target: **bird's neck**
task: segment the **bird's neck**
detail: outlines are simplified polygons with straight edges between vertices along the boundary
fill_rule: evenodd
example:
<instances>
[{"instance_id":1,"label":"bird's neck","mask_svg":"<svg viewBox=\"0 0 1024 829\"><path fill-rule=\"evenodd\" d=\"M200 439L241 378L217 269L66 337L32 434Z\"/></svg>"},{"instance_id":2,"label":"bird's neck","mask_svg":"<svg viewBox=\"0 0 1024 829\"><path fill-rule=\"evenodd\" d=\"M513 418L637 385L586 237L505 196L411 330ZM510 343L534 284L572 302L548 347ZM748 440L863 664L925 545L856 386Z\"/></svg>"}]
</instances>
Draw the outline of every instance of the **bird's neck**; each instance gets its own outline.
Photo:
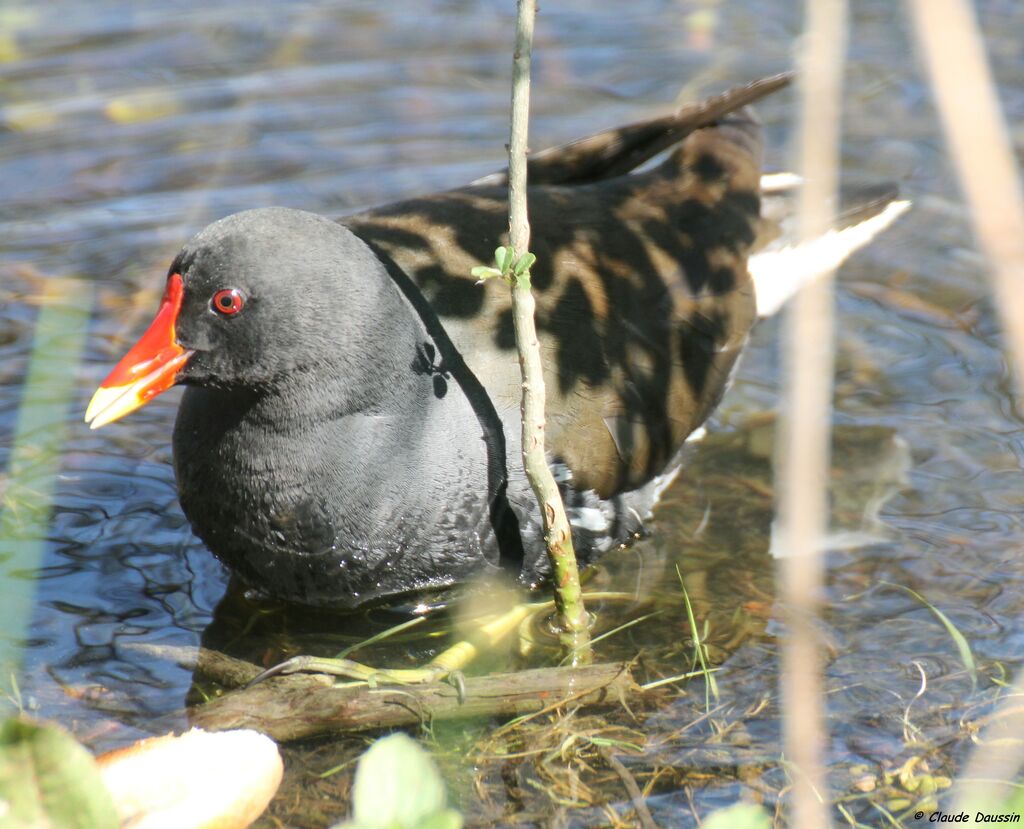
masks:
<instances>
[{"instance_id":1,"label":"bird's neck","mask_svg":"<svg viewBox=\"0 0 1024 829\"><path fill-rule=\"evenodd\" d=\"M300 366L257 388L189 388L184 397L175 436L175 453L199 459L198 446L205 446L205 457L231 457L236 468L254 467L257 474L306 475L305 469L317 469L316 457L341 456L350 467L345 471L352 484L374 477L373 466L385 458L397 465L410 463L412 450L426 444L443 454L447 445L460 439L460 429L474 429L471 409L457 385L445 378L443 369L430 359L436 353L426 333L404 324L385 344L344 365Z\"/></svg>"}]
</instances>

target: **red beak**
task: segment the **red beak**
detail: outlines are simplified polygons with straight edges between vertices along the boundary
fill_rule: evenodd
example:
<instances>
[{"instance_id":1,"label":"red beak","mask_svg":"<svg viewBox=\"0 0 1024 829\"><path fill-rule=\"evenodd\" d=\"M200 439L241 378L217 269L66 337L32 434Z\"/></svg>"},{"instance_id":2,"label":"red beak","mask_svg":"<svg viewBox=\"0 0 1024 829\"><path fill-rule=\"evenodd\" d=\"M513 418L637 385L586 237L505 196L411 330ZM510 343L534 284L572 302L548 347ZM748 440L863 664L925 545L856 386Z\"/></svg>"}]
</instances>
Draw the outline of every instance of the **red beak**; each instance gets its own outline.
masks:
<instances>
[{"instance_id":1,"label":"red beak","mask_svg":"<svg viewBox=\"0 0 1024 829\"><path fill-rule=\"evenodd\" d=\"M114 421L142 406L175 384L178 372L192 355L192 351L183 349L177 342L175 328L183 297L183 282L179 273L170 275L158 312L148 329L101 384L90 402L85 417L91 428L95 429Z\"/></svg>"}]
</instances>

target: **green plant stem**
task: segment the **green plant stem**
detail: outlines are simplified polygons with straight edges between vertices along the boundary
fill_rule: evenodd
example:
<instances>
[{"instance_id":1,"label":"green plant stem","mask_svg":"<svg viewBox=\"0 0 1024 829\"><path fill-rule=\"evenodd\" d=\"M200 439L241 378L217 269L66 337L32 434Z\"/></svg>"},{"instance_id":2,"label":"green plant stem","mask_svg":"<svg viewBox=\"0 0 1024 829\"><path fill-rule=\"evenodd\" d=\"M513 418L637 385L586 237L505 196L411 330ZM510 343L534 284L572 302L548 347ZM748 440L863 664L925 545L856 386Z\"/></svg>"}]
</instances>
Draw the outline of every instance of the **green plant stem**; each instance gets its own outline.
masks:
<instances>
[{"instance_id":1,"label":"green plant stem","mask_svg":"<svg viewBox=\"0 0 1024 829\"><path fill-rule=\"evenodd\" d=\"M584 607L570 526L557 485L547 463L545 451L545 388L542 363L534 318L535 307L528 268L524 273L512 276L511 294L514 326L523 381L522 415L522 451L525 470L540 507L548 555L551 564L556 607L567 644L580 661L588 661L588 618ZM509 152L509 191L510 245L520 256L529 251L530 231L527 210L527 145L532 41L536 7L535 0L518 0L516 41L514 54Z\"/></svg>"}]
</instances>

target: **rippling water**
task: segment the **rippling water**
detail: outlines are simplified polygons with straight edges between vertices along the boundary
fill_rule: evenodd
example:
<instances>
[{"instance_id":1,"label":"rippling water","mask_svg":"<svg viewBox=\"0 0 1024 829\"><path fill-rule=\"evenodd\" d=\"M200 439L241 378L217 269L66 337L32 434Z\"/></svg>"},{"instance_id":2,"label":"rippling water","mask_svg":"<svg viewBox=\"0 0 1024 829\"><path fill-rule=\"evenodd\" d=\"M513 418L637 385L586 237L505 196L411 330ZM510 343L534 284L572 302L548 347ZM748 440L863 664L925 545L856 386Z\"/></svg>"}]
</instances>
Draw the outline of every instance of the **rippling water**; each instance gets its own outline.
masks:
<instances>
[{"instance_id":1,"label":"rippling water","mask_svg":"<svg viewBox=\"0 0 1024 829\"><path fill-rule=\"evenodd\" d=\"M333 2L223 4L50 0L0 8L0 471L8 514L44 484L26 484L32 468L56 474L53 508L40 523L41 544L0 537L0 596L33 595L27 629L0 611L23 665L18 682L25 705L65 723L93 748L107 748L174 723L192 678L152 645L195 646L228 584L225 574L191 535L176 502L168 441L178 393L166 394L124 422L92 434L80 420L88 395L154 311L167 264L184 240L214 218L248 207L279 204L332 214L470 180L501 166L506 129L512 2ZM925 672L929 690L914 706L933 768L954 775L966 746L956 723L983 710L1001 670L1020 667L1023 628L1021 428L987 286L898 3L864 0L853 5L843 152L844 174L852 181L897 180L916 206L909 216L840 273L833 529L846 540L829 558L827 633L833 786L842 794L857 763L888 769L908 757L901 716ZM777 403L777 322L760 326L710 438L664 501L655 535L607 566L606 580L619 586L643 579L660 602L677 601L676 560L723 665L722 694L739 710L763 698L767 707L741 720L744 741L708 748L707 736L684 730L703 689L676 698L644 720L649 750L630 764L640 777L666 768L651 805L665 825L687 825L699 813L748 793L749 766L766 785L778 785L777 614L769 556L771 426L754 417ZM625 6L574 1L542 3L536 47L532 146L539 147L661 111L679 96L690 98L789 67L802 20L797 3L637 0ZM63 295L93 309L84 354L61 354L59 338L38 350L66 368L42 379L43 401L73 392L61 435L46 423L17 423L38 320ZM1024 145L1024 5L1009 0L978 3L999 87L1018 148ZM685 638L682 616L666 614L636 627L609 657L645 649L655 660L685 670L690 654L666 651L664 641ZM946 613L973 646L984 677L974 690L948 635L926 607L882 583L910 586ZM772 168L784 168L795 105L787 94L762 105ZM479 814L555 814L561 806L506 796L478 808ZM11 445L17 431L31 448L63 437L14 478ZM295 756L292 776L321 771L315 753ZM700 786L688 774L712 767L736 772ZM568 812L579 825L600 824L601 812L582 808ZM606 800L625 803L625 795L610 783ZM37 555L28 573L11 571Z\"/></svg>"}]
</instances>

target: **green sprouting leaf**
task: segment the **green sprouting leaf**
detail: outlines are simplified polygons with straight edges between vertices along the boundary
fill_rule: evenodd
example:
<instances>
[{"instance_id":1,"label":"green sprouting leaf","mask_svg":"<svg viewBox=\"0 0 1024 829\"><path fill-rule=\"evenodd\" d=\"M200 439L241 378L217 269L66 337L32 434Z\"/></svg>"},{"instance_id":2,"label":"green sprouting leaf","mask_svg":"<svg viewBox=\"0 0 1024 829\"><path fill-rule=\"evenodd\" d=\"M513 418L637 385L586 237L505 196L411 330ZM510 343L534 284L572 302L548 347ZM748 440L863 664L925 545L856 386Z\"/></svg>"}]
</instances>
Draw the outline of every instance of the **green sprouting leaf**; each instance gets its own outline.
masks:
<instances>
[{"instance_id":1,"label":"green sprouting leaf","mask_svg":"<svg viewBox=\"0 0 1024 829\"><path fill-rule=\"evenodd\" d=\"M485 266L476 266L471 269L471 275L481 281L491 278L502 276L502 272L493 267Z\"/></svg>"},{"instance_id":2,"label":"green sprouting leaf","mask_svg":"<svg viewBox=\"0 0 1024 829\"><path fill-rule=\"evenodd\" d=\"M713 671L708 668L706 637L698 628L693 610L680 568L676 565L677 577L679 581L687 614L694 646L694 653L695 661L692 667L699 663L701 671L705 679L705 692L706 710L710 712L712 696L717 703L719 696L719 691Z\"/></svg>"},{"instance_id":3,"label":"green sprouting leaf","mask_svg":"<svg viewBox=\"0 0 1024 829\"><path fill-rule=\"evenodd\" d=\"M359 760L353 786L353 821L342 826L363 829L460 829L463 819L458 812L448 809L445 784L434 762L419 744L403 733L396 733L375 742Z\"/></svg>"},{"instance_id":4,"label":"green sprouting leaf","mask_svg":"<svg viewBox=\"0 0 1024 829\"><path fill-rule=\"evenodd\" d=\"M741 803L713 812L702 825L704 829L771 829L771 818L763 808L750 804Z\"/></svg>"},{"instance_id":5,"label":"green sprouting leaf","mask_svg":"<svg viewBox=\"0 0 1024 829\"><path fill-rule=\"evenodd\" d=\"M516 277L520 277L529 272L529 270L536 261L536 256L528 251L517 261L514 267L513 272Z\"/></svg>"},{"instance_id":6,"label":"green sprouting leaf","mask_svg":"<svg viewBox=\"0 0 1024 829\"><path fill-rule=\"evenodd\" d=\"M503 246L495 249L495 261L498 269L503 275L508 273L511 268L515 255L514 249L509 246Z\"/></svg>"},{"instance_id":7,"label":"green sprouting leaf","mask_svg":"<svg viewBox=\"0 0 1024 829\"><path fill-rule=\"evenodd\" d=\"M117 829L119 822L113 801L101 778L93 757L68 733L54 725L38 723L20 717L6 720L0 727L0 802L5 808L2 824L5 829L51 826L66 829Z\"/></svg>"}]
</instances>

